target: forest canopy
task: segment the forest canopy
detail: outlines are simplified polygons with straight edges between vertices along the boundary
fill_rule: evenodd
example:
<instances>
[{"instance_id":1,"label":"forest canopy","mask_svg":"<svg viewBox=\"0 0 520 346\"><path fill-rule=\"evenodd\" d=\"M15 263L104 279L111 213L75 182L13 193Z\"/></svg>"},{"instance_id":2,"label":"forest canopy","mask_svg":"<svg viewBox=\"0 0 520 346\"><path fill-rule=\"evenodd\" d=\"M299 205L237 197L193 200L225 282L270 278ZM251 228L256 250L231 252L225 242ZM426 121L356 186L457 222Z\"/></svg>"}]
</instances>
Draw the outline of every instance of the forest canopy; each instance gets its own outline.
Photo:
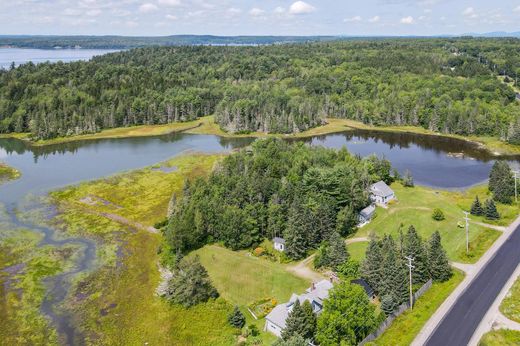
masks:
<instances>
[{"instance_id":1,"label":"forest canopy","mask_svg":"<svg viewBox=\"0 0 520 346\"><path fill-rule=\"evenodd\" d=\"M225 130L231 132L260 131L278 133L293 133L321 125L326 117L348 118L375 125L415 125L439 132L466 135L491 135L516 143L520 137L520 110L512 85L517 84L517 76L520 71L520 41L516 39L407 39L363 40L255 46L217 46L149 47L98 56L87 62L28 64L8 70L0 70L0 132L31 132L34 137L41 139L95 132L105 128L145 124L159 124L196 119L201 116L214 114L217 123Z\"/></svg>"},{"instance_id":2,"label":"forest canopy","mask_svg":"<svg viewBox=\"0 0 520 346\"><path fill-rule=\"evenodd\" d=\"M281 139L256 140L250 148L244 149L225 158L208 177L186 182L182 197L174 198L173 211L166 234L166 238L173 253L185 253L209 243L219 242L234 250L248 248L260 244L264 239L282 235L286 240L286 254L293 259L303 258L308 250L317 248L324 240L329 240L334 232L347 236L353 232L358 222L358 212L370 203L367 191L370 184L390 175L390 164L385 160L373 156L363 159L352 155L345 149L337 150L308 146L302 143L291 144Z\"/></svg>"}]
</instances>

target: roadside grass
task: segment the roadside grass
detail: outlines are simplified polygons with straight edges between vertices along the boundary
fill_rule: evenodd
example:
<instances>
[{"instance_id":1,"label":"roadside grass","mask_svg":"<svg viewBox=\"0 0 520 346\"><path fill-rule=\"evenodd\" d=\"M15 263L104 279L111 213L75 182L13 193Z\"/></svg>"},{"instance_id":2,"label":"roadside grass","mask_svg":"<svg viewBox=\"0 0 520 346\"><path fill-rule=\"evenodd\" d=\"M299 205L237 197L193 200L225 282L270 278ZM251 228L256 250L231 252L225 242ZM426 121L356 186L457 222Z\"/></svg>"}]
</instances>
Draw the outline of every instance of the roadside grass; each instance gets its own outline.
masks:
<instances>
[{"instance_id":1,"label":"roadside grass","mask_svg":"<svg viewBox=\"0 0 520 346\"><path fill-rule=\"evenodd\" d=\"M505 329L499 329L486 333L479 342L479 346L516 346L520 345L520 331L509 330Z\"/></svg>"},{"instance_id":2,"label":"roadside grass","mask_svg":"<svg viewBox=\"0 0 520 346\"><path fill-rule=\"evenodd\" d=\"M9 231L1 230L2 237L0 243L0 339L2 344L9 345L58 345L57 333L50 325L49 321L40 313L40 307L46 292L45 286L42 280L47 277L61 272L71 267L73 257L77 254L77 248L70 246L58 248L50 246L36 247L42 238L41 235L27 230L19 229Z\"/></svg>"},{"instance_id":3,"label":"roadside grass","mask_svg":"<svg viewBox=\"0 0 520 346\"><path fill-rule=\"evenodd\" d=\"M233 304L245 306L259 299L266 298L274 298L279 303L287 301L293 293L302 293L309 287L310 283L287 272L284 265L261 258L254 257L245 251L234 251L215 245L208 245L192 253L195 255L199 255L201 262L207 270L215 286L223 298Z\"/></svg>"},{"instance_id":4,"label":"roadside grass","mask_svg":"<svg viewBox=\"0 0 520 346\"><path fill-rule=\"evenodd\" d=\"M7 164L0 162L0 185L4 182L17 179L21 176L21 173L16 169L7 165Z\"/></svg>"},{"instance_id":5,"label":"roadside grass","mask_svg":"<svg viewBox=\"0 0 520 346\"><path fill-rule=\"evenodd\" d=\"M426 322L435 312L456 287L462 282L464 276L459 270L454 270L454 274L451 279L443 283L434 283L432 286L422 297L417 300L416 304L412 310L408 310L398 317L386 331L377 339L372 343L367 344L381 346L385 345L392 346L401 346L410 345L413 340L418 334Z\"/></svg>"},{"instance_id":6,"label":"roadside grass","mask_svg":"<svg viewBox=\"0 0 520 346\"><path fill-rule=\"evenodd\" d=\"M391 185L399 201L390 204L388 209L378 207L375 218L368 224L359 230L353 237L371 236L370 235L382 236L386 233L398 238L401 229L404 233L412 224L423 238L429 238L436 229L440 232L443 244L451 261L467 263L474 263L491 245L500 235L499 231L491 229L477 223L490 223L482 217L473 216L470 225L470 238L471 252L470 256L466 256L466 246L465 229L457 226L462 219L464 209L468 211L476 193L484 200L485 188L480 186L464 191L444 191L418 186L411 188L405 188L399 182ZM516 216L516 206L498 205L498 209L502 213L503 217L498 224L509 224ZM431 216L434 208L440 208L446 216L444 221L434 221Z\"/></svg>"},{"instance_id":7,"label":"roadside grass","mask_svg":"<svg viewBox=\"0 0 520 346\"><path fill-rule=\"evenodd\" d=\"M500 311L508 318L512 320L520 323L520 278L518 278L508 293L506 297L502 302L500 306Z\"/></svg>"}]
</instances>

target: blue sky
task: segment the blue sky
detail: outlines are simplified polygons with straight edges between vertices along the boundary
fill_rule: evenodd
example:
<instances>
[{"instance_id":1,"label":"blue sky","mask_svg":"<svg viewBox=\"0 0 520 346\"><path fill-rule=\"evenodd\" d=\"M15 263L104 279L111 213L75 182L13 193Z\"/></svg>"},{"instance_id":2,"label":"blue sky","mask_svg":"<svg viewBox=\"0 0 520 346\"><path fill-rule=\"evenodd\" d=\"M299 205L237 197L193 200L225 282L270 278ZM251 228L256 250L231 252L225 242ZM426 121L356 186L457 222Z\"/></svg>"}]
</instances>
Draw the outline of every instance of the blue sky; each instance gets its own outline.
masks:
<instances>
[{"instance_id":1,"label":"blue sky","mask_svg":"<svg viewBox=\"0 0 520 346\"><path fill-rule=\"evenodd\" d=\"M359 1L347 0L264 1L208 0L0 0L0 34L82 34L155 35L188 34L241 35L428 35L499 31L520 31L520 0L363 0Z\"/></svg>"}]
</instances>

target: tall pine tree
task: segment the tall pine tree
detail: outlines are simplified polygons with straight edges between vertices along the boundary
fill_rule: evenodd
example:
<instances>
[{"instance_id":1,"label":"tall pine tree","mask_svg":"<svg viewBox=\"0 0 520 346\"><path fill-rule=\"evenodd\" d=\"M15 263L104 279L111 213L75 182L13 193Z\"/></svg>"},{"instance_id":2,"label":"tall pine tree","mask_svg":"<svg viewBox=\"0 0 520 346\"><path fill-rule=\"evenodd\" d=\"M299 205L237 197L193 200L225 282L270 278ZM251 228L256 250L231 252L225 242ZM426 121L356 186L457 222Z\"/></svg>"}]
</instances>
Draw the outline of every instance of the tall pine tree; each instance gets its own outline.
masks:
<instances>
[{"instance_id":1,"label":"tall pine tree","mask_svg":"<svg viewBox=\"0 0 520 346\"><path fill-rule=\"evenodd\" d=\"M471 206L471 210L470 211L472 215L481 216L484 214L484 211L481 203L478 196L476 196Z\"/></svg>"},{"instance_id":2,"label":"tall pine tree","mask_svg":"<svg viewBox=\"0 0 520 346\"><path fill-rule=\"evenodd\" d=\"M299 335L306 339L313 340L316 332L316 317L314 314L312 307L308 301L306 301L301 305L298 299L294 303L293 307L286 320L286 328L283 330L281 335L283 340L288 340L294 336Z\"/></svg>"},{"instance_id":3,"label":"tall pine tree","mask_svg":"<svg viewBox=\"0 0 520 346\"><path fill-rule=\"evenodd\" d=\"M380 245L376 239L372 239L370 242L366 252L365 259L362 264L361 269L362 276L368 283L376 292L380 292L382 277L383 277L382 268L382 261L383 259Z\"/></svg>"},{"instance_id":4,"label":"tall pine tree","mask_svg":"<svg viewBox=\"0 0 520 346\"><path fill-rule=\"evenodd\" d=\"M435 231L432 235L429 241L428 258L430 273L431 278L435 281L442 282L449 280L452 275L452 269L450 265L445 251L441 243L441 237L439 232Z\"/></svg>"},{"instance_id":5,"label":"tall pine tree","mask_svg":"<svg viewBox=\"0 0 520 346\"><path fill-rule=\"evenodd\" d=\"M428 263L428 258L426 250L424 246L421 238L418 234L414 227L415 226L410 226L406 234L405 241L405 245L404 254L407 256L411 256L414 260L413 264L415 268L414 268L412 273L413 279L414 284L423 284L429 280Z\"/></svg>"},{"instance_id":6,"label":"tall pine tree","mask_svg":"<svg viewBox=\"0 0 520 346\"><path fill-rule=\"evenodd\" d=\"M329 259L329 266L336 271L339 266L347 261L349 257L349 254L344 240L337 232L333 232L329 240L329 247L327 252L326 252Z\"/></svg>"},{"instance_id":7,"label":"tall pine tree","mask_svg":"<svg viewBox=\"0 0 520 346\"><path fill-rule=\"evenodd\" d=\"M500 217L495 204L493 200L489 199L485 201L484 208L484 212L486 219L491 220L498 220Z\"/></svg>"}]
</instances>

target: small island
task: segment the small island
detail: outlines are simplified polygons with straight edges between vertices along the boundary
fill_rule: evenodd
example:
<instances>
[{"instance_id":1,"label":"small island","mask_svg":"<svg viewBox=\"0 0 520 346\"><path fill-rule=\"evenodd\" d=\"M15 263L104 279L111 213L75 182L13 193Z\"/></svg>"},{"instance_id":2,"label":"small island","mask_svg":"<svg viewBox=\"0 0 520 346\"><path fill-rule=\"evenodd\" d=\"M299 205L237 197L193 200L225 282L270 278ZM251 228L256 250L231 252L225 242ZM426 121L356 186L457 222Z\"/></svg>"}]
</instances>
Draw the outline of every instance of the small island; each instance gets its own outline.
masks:
<instances>
[{"instance_id":1,"label":"small island","mask_svg":"<svg viewBox=\"0 0 520 346\"><path fill-rule=\"evenodd\" d=\"M21 175L21 173L16 169L7 165L7 164L0 162L0 185L5 182L12 180L18 179Z\"/></svg>"}]
</instances>

